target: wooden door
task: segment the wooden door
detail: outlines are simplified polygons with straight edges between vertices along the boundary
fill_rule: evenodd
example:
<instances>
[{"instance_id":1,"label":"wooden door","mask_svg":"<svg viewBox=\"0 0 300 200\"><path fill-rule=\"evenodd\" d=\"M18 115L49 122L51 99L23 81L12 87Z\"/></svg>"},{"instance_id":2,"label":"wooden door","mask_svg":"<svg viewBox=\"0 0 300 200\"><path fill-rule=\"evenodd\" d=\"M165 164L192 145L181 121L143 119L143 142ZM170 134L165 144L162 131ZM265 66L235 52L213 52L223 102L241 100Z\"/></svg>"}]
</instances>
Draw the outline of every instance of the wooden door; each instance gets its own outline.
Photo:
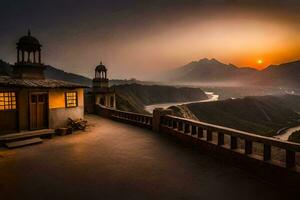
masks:
<instances>
[{"instance_id":1,"label":"wooden door","mask_svg":"<svg viewBox=\"0 0 300 200\"><path fill-rule=\"evenodd\" d=\"M47 128L48 120L48 101L47 94L31 94L30 97L30 129L33 130Z\"/></svg>"}]
</instances>

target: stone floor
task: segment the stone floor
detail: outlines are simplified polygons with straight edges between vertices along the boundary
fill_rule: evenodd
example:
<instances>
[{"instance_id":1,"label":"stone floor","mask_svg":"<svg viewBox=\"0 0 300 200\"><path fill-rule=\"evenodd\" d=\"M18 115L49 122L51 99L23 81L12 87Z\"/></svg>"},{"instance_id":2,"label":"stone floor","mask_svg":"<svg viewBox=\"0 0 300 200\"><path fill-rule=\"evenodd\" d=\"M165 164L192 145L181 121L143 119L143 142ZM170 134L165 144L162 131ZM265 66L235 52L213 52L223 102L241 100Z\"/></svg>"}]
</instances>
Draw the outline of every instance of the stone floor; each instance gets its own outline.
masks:
<instances>
[{"instance_id":1,"label":"stone floor","mask_svg":"<svg viewBox=\"0 0 300 200\"><path fill-rule=\"evenodd\" d=\"M289 199L286 192L251 176L242 170L225 164L205 154L183 146L169 139L147 130L116 122L96 116L87 116L90 126L86 132L55 138L51 140L46 140L43 144L31 146L13 150L0 150L0 199L137 199L220 199L240 200L252 199L258 200L263 199Z\"/></svg>"}]
</instances>

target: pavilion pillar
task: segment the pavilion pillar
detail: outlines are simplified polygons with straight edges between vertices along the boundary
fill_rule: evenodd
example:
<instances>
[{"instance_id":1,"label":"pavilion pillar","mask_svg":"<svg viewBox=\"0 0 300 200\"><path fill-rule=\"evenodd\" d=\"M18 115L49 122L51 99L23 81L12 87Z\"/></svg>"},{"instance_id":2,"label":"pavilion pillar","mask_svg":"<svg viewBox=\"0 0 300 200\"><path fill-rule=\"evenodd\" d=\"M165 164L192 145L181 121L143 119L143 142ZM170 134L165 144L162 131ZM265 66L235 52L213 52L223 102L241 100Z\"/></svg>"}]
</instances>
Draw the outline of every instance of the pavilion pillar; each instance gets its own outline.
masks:
<instances>
[{"instance_id":1,"label":"pavilion pillar","mask_svg":"<svg viewBox=\"0 0 300 200\"><path fill-rule=\"evenodd\" d=\"M17 51L17 61L19 64L19 48Z\"/></svg>"},{"instance_id":2,"label":"pavilion pillar","mask_svg":"<svg viewBox=\"0 0 300 200\"><path fill-rule=\"evenodd\" d=\"M36 63L36 51L34 51L33 54L33 63Z\"/></svg>"},{"instance_id":3,"label":"pavilion pillar","mask_svg":"<svg viewBox=\"0 0 300 200\"><path fill-rule=\"evenodd\" d=\"M41 50L39 50L38 53L39 59L39 63L41 63Z\"/></svg>"},{"instance_id":4,"label":"pavilion pillar","mask_svg":"<svg viewBox=\"0 0 300 200\"><path fill-rule=\"evenodd\" d=\"M27 62L30 62L30 52L27 52L28 56L27 58Z\"/></svg>"},{"instance_id":5,"label":"pavilion pillar","mask_svg":"<svg viewBox=\"0 0 300 200\"><path fill-rule=\"evenodd\" d=\"M22 62L24 62L24 50L22 50L21 54L22 52Z\"/></svg>"}]
</instances>

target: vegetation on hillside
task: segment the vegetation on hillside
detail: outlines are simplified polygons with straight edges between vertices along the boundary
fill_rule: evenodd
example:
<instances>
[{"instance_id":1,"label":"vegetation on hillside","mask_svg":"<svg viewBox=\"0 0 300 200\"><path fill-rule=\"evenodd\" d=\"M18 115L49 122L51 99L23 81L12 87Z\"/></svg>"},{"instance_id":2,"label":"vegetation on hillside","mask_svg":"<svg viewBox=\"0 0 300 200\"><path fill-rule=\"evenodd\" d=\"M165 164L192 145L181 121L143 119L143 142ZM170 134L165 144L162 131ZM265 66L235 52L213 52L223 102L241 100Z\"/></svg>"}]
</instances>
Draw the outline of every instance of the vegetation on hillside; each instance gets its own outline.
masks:
<instances>
[{"instance_id":1,"label":"vegetation on hillside","mask_svg":"<svg viewBox=\"0 0 300 200\"><path fill-rule=\"evenodd\" d=\"M269 136L275 135L277 131L285 127L292 127L300 124L300 114L298 113L300 109L300 96L292 95L285 95L283 96L271 96L251 97L247 97L239 99L230 99L222 101L201 103L196 103L180 106L181 107L186 107L177 111L177 115L183 115L184 108L190 111L201 121L219 125L229 127L262 135Z\"/></svg>"},{"instance_id":2,"label":"vegetation on hillside","mask_svg":"<svg viewBox=\"0 0 300 200\"><path fill-rule=\"evenodd\" d=\"M190 101L203 100L208 98L206 94L202 90L198 88L189 88L185 87L179 88L170 86L152 85L128 84L123 85L113 86L117 94L117 108L123 110L142 113L145 113L144 108L145 105L149 105L153 104L169 102L179 102Z\"/></svg>"},{"instance_id":3,"label":"vegetation on hillside","mask_svg":"<svg viewBox=\"0 0 300 200\"><path fill-rule=\"evenodd\" d=\"M292 142L295 142L300 143L300 131L295 131L297 132L292 133L292 135L290 135L288 140Z\"/></svg>"}]
</instances>

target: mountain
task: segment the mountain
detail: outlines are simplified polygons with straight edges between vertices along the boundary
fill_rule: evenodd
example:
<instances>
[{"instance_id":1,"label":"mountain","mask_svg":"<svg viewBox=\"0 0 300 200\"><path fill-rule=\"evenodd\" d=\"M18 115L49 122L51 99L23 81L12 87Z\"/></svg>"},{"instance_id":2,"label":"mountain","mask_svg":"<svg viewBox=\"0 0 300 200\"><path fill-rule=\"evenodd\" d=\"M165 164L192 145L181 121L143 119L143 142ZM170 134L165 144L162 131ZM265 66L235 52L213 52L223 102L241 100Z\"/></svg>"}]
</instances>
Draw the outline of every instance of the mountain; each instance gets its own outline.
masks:
<instances>
[{"instance_id":1,"label":"mountain","mask_svg":"<svg viewBox=\"0 0 300 200\"><path fill-rule=\"evenodd\" d=\"M262 77L260 78L262 78L260 83L262 83L270 85L284 86L295 87L299 88L300 86L300 60L292 62L291 62L278 65L272 65L261 71Z\"/></svg>"},{"instance_id":2,"label":"mountain","mask_svg":"<svg viewBox=\"0 0 300 200\"><path fill-rule=\"evenodd\" d=\"M176 69L165 74L165 78L171 81L186 82L196 82L208 84L230 85L231 84L240 86L251 85L261 85L268 86L285 87L300 88L300 61L291 62L279 65L272 65L261 71L251 68L247 67L241 68L235 66L231 64L225 64L220 62L215 59L209 59L205 58L198 61L195 61L183 66Z\"/></svg>"},{"instance_id":3,"label":"mountain","mask_svg":"<svg viewBox=\"0 0 300 200\"><path fill-rule=\"evenodd\" d=\"M87 86L91 86L92 84L92 80L86 77L72 73L69 73L51 66L47 65L45 71L44 70L45 76L46 78L51 79L63 80L64 81L72 82L85 85ZM6 76L11 75L13 71L12 66L8 63L1 60L0 61L0 75L2 75Z\"/></svg>"},{"instance_id":4,"label":"mountain","mask_svg":"<svg viewBox=\"0 0 300 200\"><path fill-rule=\"evenodd\" d=\"M283 95L281 96L256 96L237 99L230 99L222 101L199 103L195 103L177 107L176 109L172 108L179 116L183 116L185 114L184 109L190 111L195 117L201 121L228 127L261 135L270 136L274 135L279 130L286 127L292 127L300 124L300 96L294 95ZM179 107L184 107L183 109Z\"/></svg>"},{"instance_id":5,"label":"mountain","mask_svg":"<svg viewBox=\"0 0 300 200\"><path fill-rule=\"evenodd\" d=\"M205 82L220 83L224 82L239 83L241 82L250 76L254 76L258 71L254 69L250 68L239 68L231 64L225 64L220 62L215 59L209 59L205 58L198 61L195 61L188 64L179 68L172 72L167 75L169 79L174 81L193 82Z\"/></svg>"},{"instance_id":6,"label":"mountain","mask_svg":"<svg viewBox=\"0 0 300 200\"><path fill-rule=\"evenodd\" d=\"M154 85L129 84L128 84L123 85L118 85L111 87L116 91L117 95L117 108L122 110L129 111L135 111L144 112L144 106L153 104L169 102L180 102L189 101L204 100L208 98L206 94L199 88L175 87L170 86ZM118 98L121 100L118 102Z\"/></svg>"},{"instance_id":7,"label":"mountain","mask_svg":"<svg viewBox=\"0 0 300 200\"><path fill-rule=\"evenodd\" d=\"M76 74L67 72L49 65L46 65L46 68L44 72L45 73L45 77L49 79L55 79L60 80L82 84L88 86L92 86L92 79ZM138 80L131 78L133 79L114 79L109 81L110 86L115 85L119 85L135 83L142 84L152 85L155 83L151 82L147 82ZM0 60L0 76L8 76L12 74L13 70L11 64L8 63L2 60Z\"/></svg>"},{"instance_id":8,"label":"mountain","mask_svg":"<svg viewBox=\"0 0 300 200\"><path fill-rule=\"evenodd\" d=\"M2 60L0 60L0 75L7 76L9 76L12 72L12 68L10 64Z\"/></svg>"},{"instance_id":9,"label":"mountain","mask_svg":"<svg viewBox=\"0 0 300 200\"><path fill-rule=\"evenodd\" d=\"M92 80L88 78L77 74L71 73L69 73L51 66L47 65L46 68L45 72L44 70L45 76L46 78L50 79L54 79L66 81L75 83L82 84L88 86L92 86Z\"/></svg>"}]
</instances>

